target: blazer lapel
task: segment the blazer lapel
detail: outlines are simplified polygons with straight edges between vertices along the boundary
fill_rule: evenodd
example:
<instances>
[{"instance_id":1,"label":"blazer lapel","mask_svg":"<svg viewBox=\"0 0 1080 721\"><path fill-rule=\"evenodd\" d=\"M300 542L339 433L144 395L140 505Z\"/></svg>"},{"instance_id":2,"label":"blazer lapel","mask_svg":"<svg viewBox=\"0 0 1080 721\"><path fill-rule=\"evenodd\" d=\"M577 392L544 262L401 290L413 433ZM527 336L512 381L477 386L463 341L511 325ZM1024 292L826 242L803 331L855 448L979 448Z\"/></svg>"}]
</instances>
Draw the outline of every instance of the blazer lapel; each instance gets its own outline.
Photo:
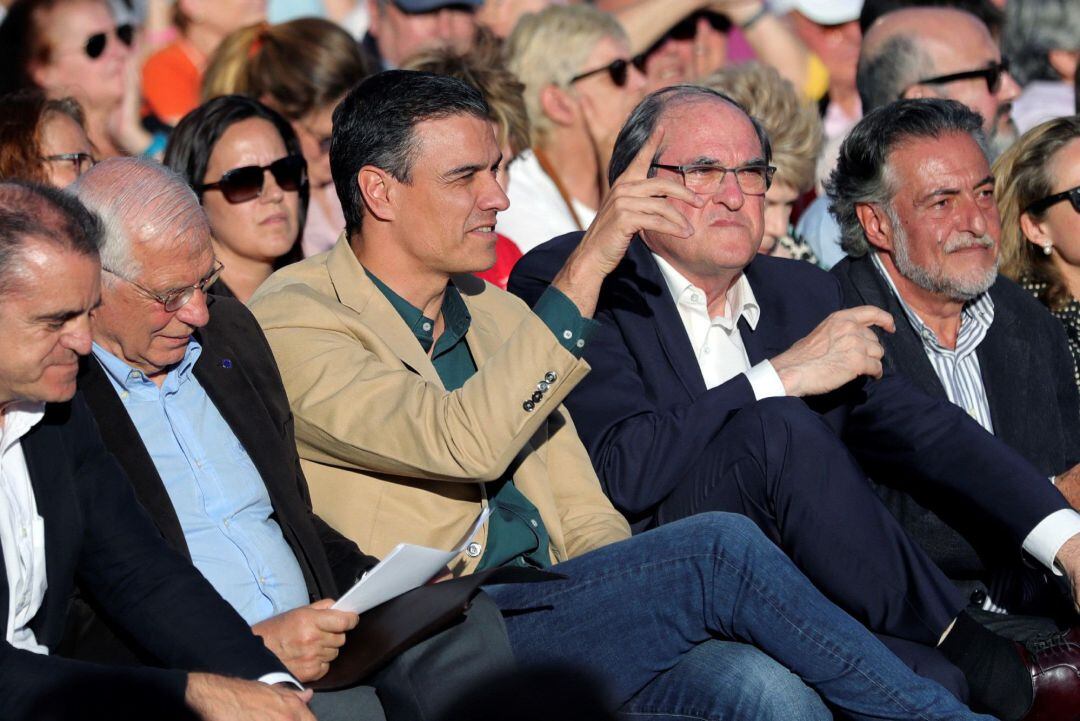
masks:
<instances>
[{"instance_id":1,"label":"blazer lapel","mask_svg":"<svg viewBox=\"0 0 1080 721\"><path fill-rule=\"evenodd\" d=\"M170 497L154 464L126 409L98 361L91 355L82 359L78 381L79 387L98 422L99 429L106 446L124 468L139 500L148 511L162 534L172 547L190 558L184 534Z\"/></svg>"},{"instance_id":2,"label":"blazer lapel","mask_svg":"<svg viewBox=\"0 0 1080 721\"><path fill-rule=\"evenodd\" d=\"M782 321L786 301L777 293L778 289L767 278L767 273L763 273L763 262L755 262L756 258L743 270L759 308L759 317L756 329L751 329L744 316L737 323L750 366L778 355L790 346L790 339L787 324Z\"/></svg>"},{"instance_id":3,"label":"blazer lapel","mask_svg":"<svg viewBox=\"0 0 1080 721\"><path fill-rule=\"evenodd\" d=\"M71 566L60 557L61 550L70 549L70 540L64 536L72 531L64 521L62 510L56 505L60 499L68 497L53 487L62 464L49 463L49 458L55 451L47 444L48 431L43 431L40 424L21 439L21 444L37 507L37 512L44 522L45 563L47 588L41 607L29 624L39 643L47 643L47 624L49 620L65 613L65 609L57 606L53 599L57 597L57 593L49 593L50 589L60 589L68 585L55 578L57 573L63 573ZM0 553L0 567L4 568L3 591L0 595L0 614L3 618L1 626L6 630L10 589L7 585L6 566ZM67 598L56 600L67 604Z\"/></svg>"},{"instance_id":4,"label":"blazer lapel","mask_svg":"<svg viewBox=\"0 0 1080 721\"><path fill-rule=\"evenodd\" d=\"M1006 302L996 302L994 308L994 319L985 337L976 350L995 434L1014 447L1023 447L1020 438L1014 438L1013 428L1021 433L1028 428L1027 424L1016 416L1031 406L1013 395L1018 386L1015 379L1018 369L1028 369L1029 363L1025 360L1030 352L1023 334L1017 331L1018 318L1013 314L1011 305ZM990 291L992 300L996 294L993 286Z\"/></svg>"}]
</instances>

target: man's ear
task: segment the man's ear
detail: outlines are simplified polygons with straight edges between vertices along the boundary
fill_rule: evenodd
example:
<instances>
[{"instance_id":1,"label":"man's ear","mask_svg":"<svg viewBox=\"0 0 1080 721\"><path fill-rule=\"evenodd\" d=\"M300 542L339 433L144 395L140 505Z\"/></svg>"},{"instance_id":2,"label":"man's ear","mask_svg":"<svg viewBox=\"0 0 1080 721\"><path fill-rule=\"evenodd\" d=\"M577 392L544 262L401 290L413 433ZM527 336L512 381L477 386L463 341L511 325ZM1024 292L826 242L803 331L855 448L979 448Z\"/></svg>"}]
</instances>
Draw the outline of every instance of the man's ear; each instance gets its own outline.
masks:
<instances>
[{"instance_id":1,"label":"man's ear","mask_svg":"<svg viewBox=\"0 0 1080 721\"><path fill-rule=\"evenodd\" d=\"M542 112L555 124L562 126L572 125L576 116L575 105L567 90L554 84L549 84L542 89L539 97Z\"/></svg>"},{"instance_id":2,"label":"man's ear","mask_svg":"<svg viewBox=\"0 0 1080 721\"><path fill-rule=\"evenodd\" d=\"M893 249L893 235L894 231L890 218L881 206L875 203L858 203L855 207L855 211L868 242L877 249L891 253Z\"/></svg>"},{"instance_id":3,"label":"man's ear","mask_svg":"<svg viewBox=\"0 0 1080 721\"><path fill-rule=\"evenodd\" d=\"M915 84L905 89L901 96L902 99L907 99L930 98L939 97L928 86L920 84Z\"/></svg>"},{"instance_id":4,"label":"man's ear","mask_svg":"<svg viewBox=\"0 0 1080 721\"><path fill-rule=\"evenodd\" d=\"M382 10L380 6L379 0L367 0L368 31L373 37L378 38L380 28L381 14Z\"/></svg>"},{"instance_id":5,"label":"man's ear","mask_svg":"<svg viewBox=\"0 0 1080 721\"><path fill-rule=\"evenodd\" d=\"M363 166L358 173L356 181L367 210L378 220L389 221L396 219L396 210L393 204L394 198L394 188L397 181L385 171L373 166Z\"/></svg>"},{"instance_id":6,"label":"man's ear","mask_svg":"<svg viewBox=\"0 0 1080 721\"><path fill-rule=\"evenodd\" d=\"M1075 71L1080 53L1074 50L1053 49L1048 52L1048 63L1062 78L1067 77Z\"/></svg>"}]
</instances>

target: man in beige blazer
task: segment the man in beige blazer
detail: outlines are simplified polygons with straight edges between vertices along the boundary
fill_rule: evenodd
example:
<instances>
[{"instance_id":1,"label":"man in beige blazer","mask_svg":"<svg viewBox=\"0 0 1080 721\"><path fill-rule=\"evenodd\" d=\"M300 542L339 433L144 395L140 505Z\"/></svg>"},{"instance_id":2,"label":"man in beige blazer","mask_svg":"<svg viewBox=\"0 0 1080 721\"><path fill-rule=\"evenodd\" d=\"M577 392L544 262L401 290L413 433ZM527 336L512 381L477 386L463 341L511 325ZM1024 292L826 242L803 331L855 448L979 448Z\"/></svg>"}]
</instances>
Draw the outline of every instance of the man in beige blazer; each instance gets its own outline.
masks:
<instances>
[{"instance_id":1,"label":"man in beige blazer","mask_svg":"<svg viewBox=\"0 0 1080 721\"><path fill-rule=\"evenodd\" d=\"M421 73L388 70L359 84L335 111L331 164L347 220L346 234L331 251L284 269L265 283L250 304L276 355L295 419L296 437L317 513L377 555L404 541L449 548L486 504L494 513L453 573L498 565L553 566L566 580L488 587L503 612L515 654L521 663L584 667L603 678L613 709L648 716L677 714L708 718L832 718L821 699L866 718L909 718L917 707L925 718L972 718L972 714L938 685L915 676L856 622L826 600L747 518L728 514L704 514L634 537L608 502L561 401L589 369L579 356L597 327L590 318L602 282L640 230L688 234L686 220L664 197L699 206L706 202L674 180L648 177L648 166L663 133L652 137L600 210L597 220L534 309L465 274L493 263L496 214L509 204L495 177L501 161L482 96L458 80Z\"/></svg>"}]
</instances>

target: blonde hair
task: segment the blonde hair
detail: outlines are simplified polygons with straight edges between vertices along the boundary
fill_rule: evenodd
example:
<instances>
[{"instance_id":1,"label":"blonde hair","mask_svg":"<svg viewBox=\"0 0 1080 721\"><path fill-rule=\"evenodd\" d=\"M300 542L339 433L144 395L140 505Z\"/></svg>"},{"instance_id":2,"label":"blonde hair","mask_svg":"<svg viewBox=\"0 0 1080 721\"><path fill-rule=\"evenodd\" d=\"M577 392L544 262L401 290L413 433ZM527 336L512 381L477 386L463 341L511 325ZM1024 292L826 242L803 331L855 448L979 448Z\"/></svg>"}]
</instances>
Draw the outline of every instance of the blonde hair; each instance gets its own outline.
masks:
<instances>
[{"instance_id":1,"label":"blonde hair","mask_svg":"<svg viewBox=\"0 0 1080 721\"><path fill-rule=\"evenodd\" d=\"M755 118L764 126L772 147L772 160L777 169L775 180L790 185L803 192L813 188L816 164L823 144L823 129L816 108L804 101L791 83L781 77L774 68L754 61L722 68L704 80L702 84L727 95L744 107L748 114Z\"/></svg>"},{"instance_id":2,"label":"blonde hair","mask_svg":"<svg viewBox=\"0 0 1080 721\"><path fill-rule=\"evenodd\" d=\"M574 75L582 70L582 66L598 42L606 37L628 44L627 35L619 23L610 15L590 6L551 6L538 13L526 15L520 19L506 44L507 66L525 86L524 99L535 141L542 142L552 126L542 110L540 99L542 91L549 85L567 86Z\"/></svg>"},{"instance_id":3,"label":"blonde hair","mask_svg":"<svg viewBox=\"0 0 1080 721\"><path fill-rule=\"evenodd\" d=\"M1040 292L1040 300L1052 310L1059 310L1072 298L1064 280L1054 266L1051 259L1025 237L1019 220L1026 211L1036 221L1045 218L1046 210L1039 213L1027 211L1028 206L1054 193L1055 178L1050 176L1050 167L1056 154L1066 145L1080 137L1080 116L1067 116L1047 121L1029 130L995 161L993 168L997 203L1001 222L1001 272L1014 280L1028 279L1046 283L1046 288Z\"/></svg>"}]
</instances>

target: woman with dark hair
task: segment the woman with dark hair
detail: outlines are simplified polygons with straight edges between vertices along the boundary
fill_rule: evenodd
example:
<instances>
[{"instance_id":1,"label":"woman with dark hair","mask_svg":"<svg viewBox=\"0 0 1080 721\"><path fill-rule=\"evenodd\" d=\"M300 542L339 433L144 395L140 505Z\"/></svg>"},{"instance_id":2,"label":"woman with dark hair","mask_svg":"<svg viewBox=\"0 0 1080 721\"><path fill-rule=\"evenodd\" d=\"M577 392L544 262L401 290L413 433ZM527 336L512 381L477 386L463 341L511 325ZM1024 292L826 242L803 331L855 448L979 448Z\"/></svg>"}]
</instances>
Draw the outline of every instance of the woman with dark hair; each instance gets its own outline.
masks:
<instances>
[{"instance_id":1,"label":"woman with dark hair","mask_svg":"<svg viewBox=\"0 0 1080 721\"><path fill-rule=\"evenodd\" d=\"M0 26L0 94L27 89L38 89L51 98L73 97L80 104L85 115L86 131L100 157L155 152L154 137L141 126L138 114L138 92L130 67L135 29L130 25L118 25L106 0L15 0Z\"/></svg>"},{"instance_id":2,"label":"woman with dark hair","mask_svg":"<svg viewBox=\"0 0 1080 721\"><path fill-rule=\"evenodd\" d=\"M215 254L225 270L208 292L231 296L245 302L275 269L300 258L299 243L309 199L307 168L298 139L289 122L272 109L247 96L231 95L214 98L185 116L175 128L165 151L164 163L184 177L198 195L211 225Z\"/></svg>"},{"instance_id":3,"label":"woman with dark hair","mask_svg":"<svg viewBox=\"0 0 1080 721\"><path fill-rule=\"evenodd\" d=\"M996 180L997 203L1001 219L1001 272L1028 288L1063 323L1074 360L1080 367L1080 116L1074 115L1051 120L1036 126L1026 133L994 163L993 174ZM1080 387L1080 370L1074 375Z\"/></svg>"},{"instance_id":4,"label":"woman with dark hair","mask_svg":"<svg viewBox=\"0 0 1080 721\"><path fill-rule=\"evenodd\" d=\"M62 188L72 183L94 164L93 150L84 128L83 113L78 103L71 98L48 99L38 91L24 91L0 96L0 180L22 180L50 185Z\"/></svg>"},{"instance_id":5,"label":"woman with dark hair","mask_svg":"<svg viewBox=\"0 0 1080 721\"><path fill-rule=\"evenodd\" d=\"M333 110L347 91L369 74L369 65L353 37L334 23L316 18L301 18L276 25L259 25L239 30L225 39L209 62L203 81L203 99L231 93L238 93L259 99L288 119L299 138L310 174L312 201L304 230L303 251L306 256L329 250L344 230L344 216L330 174L329 153Z\"/></svg>"}]
</instances>

